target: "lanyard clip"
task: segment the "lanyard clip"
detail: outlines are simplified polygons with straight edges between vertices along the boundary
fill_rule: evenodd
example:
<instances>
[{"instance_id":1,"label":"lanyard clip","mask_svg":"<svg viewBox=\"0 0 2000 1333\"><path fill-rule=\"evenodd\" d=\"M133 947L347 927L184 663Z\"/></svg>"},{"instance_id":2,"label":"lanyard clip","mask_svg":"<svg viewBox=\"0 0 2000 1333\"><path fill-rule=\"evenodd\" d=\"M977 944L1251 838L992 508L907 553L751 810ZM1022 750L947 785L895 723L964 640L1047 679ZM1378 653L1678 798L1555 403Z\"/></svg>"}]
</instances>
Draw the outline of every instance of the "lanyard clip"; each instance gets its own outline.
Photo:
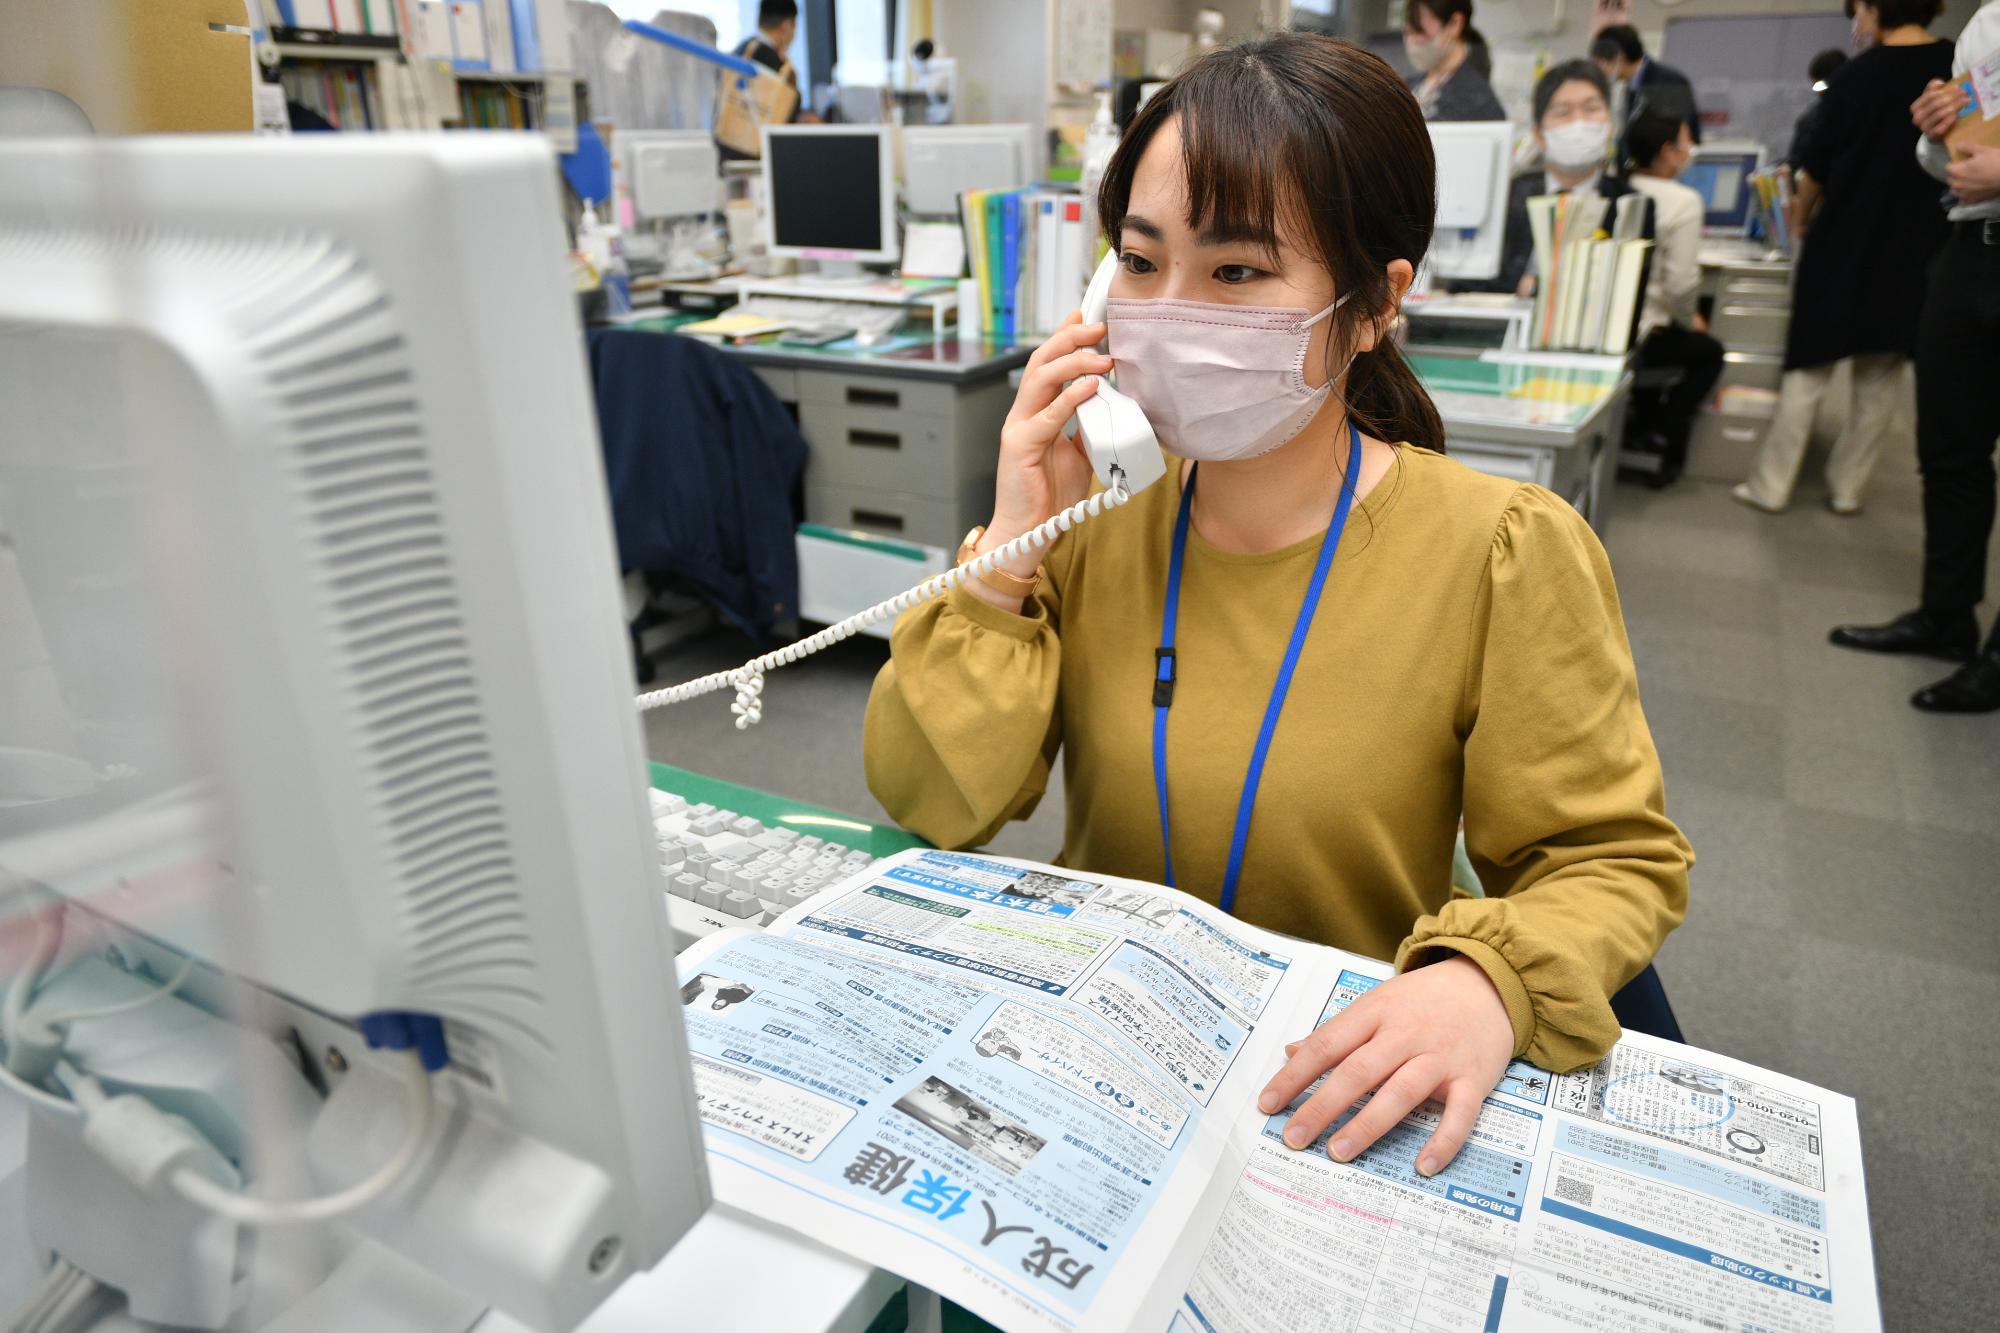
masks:
<instances>
[{"instance_id":1,"label":"lanyard clip","mask_svg":"<svg viewBox=\"0 0 2000 1333\"><path fill-rule=\"evenodd\" d=\"M1161 647L1155 649L1156 663L1156 674L1153 689L1152 703L1155 708L1166 708L1171 706L1176 675L1176 650L1171 647Z\"/></svg>"}]
</instances>

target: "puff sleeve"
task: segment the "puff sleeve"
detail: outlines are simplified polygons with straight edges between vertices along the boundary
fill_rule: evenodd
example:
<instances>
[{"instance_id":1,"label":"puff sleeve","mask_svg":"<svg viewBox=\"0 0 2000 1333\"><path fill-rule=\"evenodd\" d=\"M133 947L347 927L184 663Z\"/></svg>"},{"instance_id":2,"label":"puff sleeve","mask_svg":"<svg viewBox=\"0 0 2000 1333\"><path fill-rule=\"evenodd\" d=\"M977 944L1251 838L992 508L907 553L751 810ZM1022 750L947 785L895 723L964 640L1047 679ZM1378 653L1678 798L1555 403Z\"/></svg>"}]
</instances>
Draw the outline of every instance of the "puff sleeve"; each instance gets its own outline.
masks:
<instances>
[{"instance_id":1,"label":"puff sleeve","mask_svg":"<svg viewBox=\"0 0 2000 1333\"><path fill-rule=\"evenodd\" d=\"M1517 490L1498 525L1474 611L1464 682L1464 808L1467 850L1488 897L1453 901L1419 920L1398 954L1404 970L1457 952L1480 964L1504 998L1514 1028L1516 1055L1562 1073L1600 1060L1620 1033L1608 999L1644 967L1685 913L1692 850L1667 815L1659 760L1640 704L1635 669L1607 557L1594 534L1571 506L1538 486Z\"/></svg>"}]
</instances>

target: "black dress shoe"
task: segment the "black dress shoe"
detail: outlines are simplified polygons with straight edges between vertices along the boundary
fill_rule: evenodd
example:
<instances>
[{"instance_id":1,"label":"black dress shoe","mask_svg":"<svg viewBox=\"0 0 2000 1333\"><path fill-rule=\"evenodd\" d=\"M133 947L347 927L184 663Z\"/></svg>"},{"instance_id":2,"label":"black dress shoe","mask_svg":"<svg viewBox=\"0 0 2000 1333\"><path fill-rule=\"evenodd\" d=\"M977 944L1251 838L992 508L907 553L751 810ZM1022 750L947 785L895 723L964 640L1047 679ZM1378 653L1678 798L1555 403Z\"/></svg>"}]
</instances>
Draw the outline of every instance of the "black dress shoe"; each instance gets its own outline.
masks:
<instances>
[{"instance_id":1,"label":"black dress shoe","mask_svg":"<svg viewBox=\"0 0 2000 1333\"><path fill-rule=\"evenodd\" d=\"M1922 654L1954 662L1967 662L1978 649L1977 621L1970 611L1943 619L1920 609L1905 614L1886 624L1870 626L1858 625L1839 626L1830 632L1829 639L1834 645L1873 652Z\"/></svg>"},{"instance_id":2,"label":"black dress shoe","mask_svg":"<svg viewBox=\"0 0 2000 1333\"><path fill-rule=\"evenodd\" d=\"M1945 679L1918 691L1911 699L1913 706L1926 712L1968 714L2000 711L2000 648L1990 648Z\"/></svg>"}]
</instances>

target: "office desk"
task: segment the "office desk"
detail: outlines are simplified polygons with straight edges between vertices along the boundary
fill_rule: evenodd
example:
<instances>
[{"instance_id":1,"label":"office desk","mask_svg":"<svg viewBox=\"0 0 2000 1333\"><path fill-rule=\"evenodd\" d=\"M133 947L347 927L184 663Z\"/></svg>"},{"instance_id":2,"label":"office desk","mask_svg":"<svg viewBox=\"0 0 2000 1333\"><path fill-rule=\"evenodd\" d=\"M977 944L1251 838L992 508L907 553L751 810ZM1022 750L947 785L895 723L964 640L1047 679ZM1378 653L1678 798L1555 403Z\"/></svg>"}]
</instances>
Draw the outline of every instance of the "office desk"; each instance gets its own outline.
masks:
<instances>
[{"instance_id":1,"label":"office desk","mask_svg":"<svg viewBox=\"0 0 2000 1333\"><path fill-rule=\"evenodd\" d=\"M805 480L805 521L836 528L857 529L955 550L966 530L990 517L1000 431L1013 400L1007 372L1026 363L1033 345L933 337L928 330L865 347L851 339L817 348L762 342L720 349L746 362L795 414L812 451ZM622 323L625 328L669 332L708 314L674 311Z\"/></svg>"},{"instance_id":2,"label":"office desk","mask_svg":"<svg viewBox=\"0 0 2000 1333\"><path fill-rule=\"evenodd\" d=\"M1407 345L1411 350L1515 350L1525 348L1533 312L1532 300L1490 292L1456 295L1438 295L1405 301L1401 312L1408 326Z\"/></svg>"},{"instance_id":3,"label":"office desk","mask_svg":"<svg viewBox=\"0 0 2000 1333\"><path fill-rule=\"evenodd\" d=\"M1625 358L1556 353L1427 349L1410 351L1407 358L1440 410L1451 455L1479 470L1544 486L1570 501L1600 533L1608 520L1609 485L1632 376Z\"/></svg>"}]
</instances>

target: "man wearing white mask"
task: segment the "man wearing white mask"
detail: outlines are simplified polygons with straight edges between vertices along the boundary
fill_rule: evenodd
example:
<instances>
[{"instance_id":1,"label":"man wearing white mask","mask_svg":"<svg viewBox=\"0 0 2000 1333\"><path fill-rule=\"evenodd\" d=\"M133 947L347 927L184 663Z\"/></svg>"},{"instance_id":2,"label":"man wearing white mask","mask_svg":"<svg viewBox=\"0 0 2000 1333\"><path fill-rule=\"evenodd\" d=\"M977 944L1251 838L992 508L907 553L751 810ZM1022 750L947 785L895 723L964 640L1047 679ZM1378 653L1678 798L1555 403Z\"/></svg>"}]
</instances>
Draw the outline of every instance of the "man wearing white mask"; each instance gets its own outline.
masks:
<instances>
[{"instance_id":1,"label":"man wearing white mask","mask_svg":"<svg viewBox=\"0 0 2000 1333\"><path fill-rule=\"evenodd\" d=\"M1588 190L1610 201L1635 192L1631 184L1609 170L1613 132L1608 82L1600 69L1590 60L1576 59L1551 67L1534 89L1535 140L1543 159L1543 170L1526 172L1513 181L1504 236L1501 272L1495 281L1460 284L1463 290L1507 291L1529 296L1535 288L1533 237L1528 218L1528 201L1535 197ZM1654 234L1649 204L1644 234L1649 239Z\"/></svg>"}]
</instances>

